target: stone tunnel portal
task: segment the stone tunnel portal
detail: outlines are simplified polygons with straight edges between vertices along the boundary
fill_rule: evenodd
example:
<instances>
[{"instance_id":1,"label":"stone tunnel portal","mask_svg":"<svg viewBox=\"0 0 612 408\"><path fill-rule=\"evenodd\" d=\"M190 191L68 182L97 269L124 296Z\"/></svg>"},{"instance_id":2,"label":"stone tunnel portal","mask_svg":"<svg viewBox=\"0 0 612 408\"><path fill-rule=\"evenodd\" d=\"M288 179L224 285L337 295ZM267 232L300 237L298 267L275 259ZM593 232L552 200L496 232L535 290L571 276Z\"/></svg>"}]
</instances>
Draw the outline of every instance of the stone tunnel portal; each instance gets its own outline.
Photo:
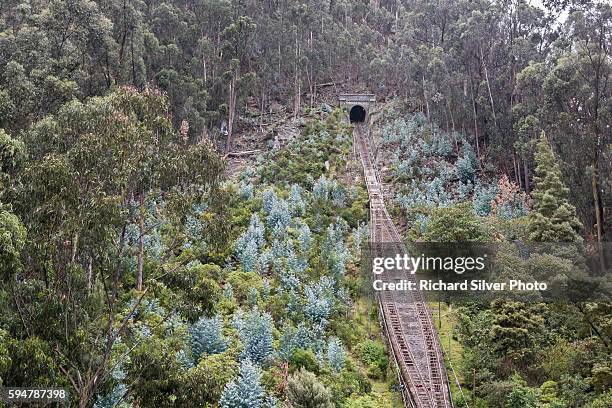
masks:
<instances>
[{"instance_id":1,"label":"stone tunnel portal","mask_svg":"<svg viewBox=\"0 0 612 408\"><path fill-rule=\"evenodd\" d=\"M350 122L353 123L360 122L364 122L366 117L366 111L364 107L360 105L354 105L350 110L349 114Z\"/></svg>"}]
</instances>

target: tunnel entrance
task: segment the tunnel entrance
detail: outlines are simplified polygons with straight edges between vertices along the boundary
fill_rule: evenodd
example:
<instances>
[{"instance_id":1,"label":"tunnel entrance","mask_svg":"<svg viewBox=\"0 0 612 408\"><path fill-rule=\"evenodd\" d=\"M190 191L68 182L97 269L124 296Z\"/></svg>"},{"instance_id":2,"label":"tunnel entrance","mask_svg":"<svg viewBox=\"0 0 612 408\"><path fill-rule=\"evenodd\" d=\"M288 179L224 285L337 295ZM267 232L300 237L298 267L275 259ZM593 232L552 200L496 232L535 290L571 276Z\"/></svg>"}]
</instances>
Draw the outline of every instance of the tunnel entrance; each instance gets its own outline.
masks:
<instances>
[{"instance_id":1,"label":"tunnel entrance","mask_svg":"<svg viewBox=\"0 0 612 408\"><path fill-rule=\"evenodd\" d=\"M363 106L357 105L356 105L351 108L349 115L351 124L352 123L359 122L364 122L365 120L366 115L366 111Z\"/></svg>"}]
</instances>

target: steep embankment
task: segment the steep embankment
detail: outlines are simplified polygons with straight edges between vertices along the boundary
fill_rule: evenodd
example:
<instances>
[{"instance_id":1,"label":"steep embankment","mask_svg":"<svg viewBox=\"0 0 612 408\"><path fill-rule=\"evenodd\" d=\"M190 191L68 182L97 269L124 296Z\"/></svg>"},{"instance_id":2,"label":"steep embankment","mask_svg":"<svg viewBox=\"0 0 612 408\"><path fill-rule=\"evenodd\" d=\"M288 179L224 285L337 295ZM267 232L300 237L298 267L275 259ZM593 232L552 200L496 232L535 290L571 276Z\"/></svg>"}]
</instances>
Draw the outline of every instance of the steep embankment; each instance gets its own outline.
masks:
<instances>
[{"instance_id":1,"label":"steep embankment","mask_svg":"<svg viewBox=\"0 0 612 408\"><path fill-rule=\"evenodd\" d=\"M254 156L249 165L234 175L231 188L235 195L231 205L232 223L235 227L234 262L228 268L229 275L223 287L232 287L234 306L223 313L226 321L234 321L239 310L249 310L256 306L263 312L269 314L274 333L273 350L261 367L264 377L273 379L266 392L280 398L295 401L301 391L294 389L301 382L318 383L322 394L340 406L355 407L366 406L389 407L402 406L399 396L391 391L395 375L387 357L377 321L375 305L363 296L360 263L361 255L360 244L367 240L368 199L360 174L360 167L352 155L351 127L347 124L344 111L325 108L311 111L298 120L300 134L285 139L282 144L271 145ZM247 337L239 334L240 341L244 344ZM278 131L286 126L282 123L275 127Z\"/></svg>"}]
</instances>

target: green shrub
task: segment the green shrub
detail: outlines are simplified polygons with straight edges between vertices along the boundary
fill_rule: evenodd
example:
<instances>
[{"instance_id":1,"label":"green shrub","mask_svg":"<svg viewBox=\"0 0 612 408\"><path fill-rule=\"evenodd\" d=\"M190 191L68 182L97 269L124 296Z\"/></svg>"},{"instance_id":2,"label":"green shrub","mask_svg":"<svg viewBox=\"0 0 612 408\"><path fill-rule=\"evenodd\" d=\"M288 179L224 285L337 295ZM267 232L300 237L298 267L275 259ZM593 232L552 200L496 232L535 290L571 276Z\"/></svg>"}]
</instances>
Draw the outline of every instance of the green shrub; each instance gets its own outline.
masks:
<instances>
[{"instance_id":1,"label":"green shrub","mask_svg":"<svg viewBox=\"0 0 612 408\"><path fill-rule=\"evenodd\" d=\"M250 288L255 288L261 292L263 285L263 280L258 274L254 272L249 272L235 271L228 274L227 282L231 284L233 288L234 295L239 302L245 301L249 292Z\"/></svg>"},{"instance_id":2,"label":"green shrub","mask_svg":"<svg viewBox=\"0 0 612 408\"><path fill-rule=\"evenodd\" d=\"M454 206L442 208L437 208L432 211L424 233L422 237L423 241L430 242L460 242L485 241L487 237L486 232L482 226L480 221L473 212L472 206L467 203L463 203Z\"/></svg>"},{"instance_id":3,"label":"green shrub","mask_svg":"<svg viewBox=\"0 0 612 408\"><path fill-rule=\"evenodd\" d=\"M348 398L352 395L368 394L373 387L367 377L359 371L356 370L355 367L349 364L349 367L338 376L334 377L333 383L330 386L335 401L342 401Z\"/></svg>"},{"instance_id":4,"label":"green shrub","mask_svg":"<svg viewBox=\"0 0 612 408\"><path fill-rule=\"evenodd\" d=\"M389 362L385 346L380 341L370 340L365 340L357 345L356 350L362 362L367 366L368 374L371 378L384 378Z\"/></svg>"},{"instance_id":5,"label":"green shrub","mask_svg":"<svg viewBox=\"0 0 612 408\"><path fill-rule=\"evenodd\" d=\"M609 389L608 391L601 395L593 401L586 406L584 407L587 408L609 408L612 404L612 389Z\"/></svg>"},{"instance_id":6,"label":"green shrub","mask_svg":"<svg viewBox=\"0 0 612 408\"><path fill-rule=\"evenodd\" d=\"M316 375L303 369L293 374L289 377L287 391L288 400L293 408L331 408L335 406L331 401L331 394L327 388L317 379Z\"/></svg>"},{"instance_id":7,"label":"green shrub","mask_svg":"<svg viewBox=\"0 0 612 408\"><path fill-rule=\"evenodd\" d=\"M293 352L289 361L289 368L291 372L293 372L303 368L310 372L319 373L319 364L317 359L315 355L312 351L303 349L297 349L293 351Z\"/></svg>"},{"instance_id":8,"label":"green shrub","mask_svg":"<svg viewBox=\"0 0 612 408\"><path fill-rule=\"evenodd\" d=\"M177 405L188 406L207 406L207 404L213 405L217 403L223 391L225 384L233 378L237 372L237 364L233 356L227 353L217 354L207 356L200 361L198 365L192 368L185 373L183 382L182 392L177 400Z\"/></svg>"}]
</instances>

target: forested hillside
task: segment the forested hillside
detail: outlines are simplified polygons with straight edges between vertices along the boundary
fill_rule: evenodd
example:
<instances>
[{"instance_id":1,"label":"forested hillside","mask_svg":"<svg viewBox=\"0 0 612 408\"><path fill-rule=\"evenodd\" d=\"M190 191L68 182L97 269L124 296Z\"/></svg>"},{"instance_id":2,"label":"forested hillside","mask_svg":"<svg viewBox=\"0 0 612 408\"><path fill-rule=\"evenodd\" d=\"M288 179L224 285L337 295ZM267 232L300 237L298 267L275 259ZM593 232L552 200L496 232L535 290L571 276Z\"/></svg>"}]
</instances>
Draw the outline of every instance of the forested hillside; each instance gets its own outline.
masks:
<instances>
[{"instance_id":1,"label":"forested hillside","mask_svg":"<svg viewBox=\"0 0 612 408\"><path fill-rule=\"evenodd\" d=\"M610 151L604 147L610 141L610 8L606 1L545 1L549 12L523 1L403 0L308 1L192 0L158 1L88 0L68 1L6 0L2 2L0 127L13 136L69 101L107 93L116 86L129 85L138 88L153 86L167 93L174 127L186 121L190 142L209 136L227 149L236 130L265 117L277 101L296 116L304 107L316 105L318 94L332 85L334 90L366 87L381 97L398 97L408 101L442 126L470 135L480 161L488 158L527 192L532 188L534 142L544 129L564 163L564 175L568 179L585 233L604 241L609 220L603 220L605 207L610 207Z\"/></svg>"},{"instance_id":2,"label":"forested hillside","mask_svg":"<svg viewBox=\"0 0 612 408\"><path fill-rule=\"evenodd\" d=\"M0 386L66 387L74 407L401 407L396 376L379 329L375 305L364 290L367 279L360 273L362 244L368 240L368 198L351 145L352 128L335 98L340 92L372 92L380 103L369 119L381 173L390 191L390 209L409 241L580 242L593 252L609 247L612 231L612 6L605 0L544 0L540 6L523 0L1 0L0 11ZM450 378L457 407L610 407L612 327L609 304L552 305L497 302L486 307L446 305L445 319L438 319L457 375ZM537 266L509 255L508 267L533 271L548 264L564 273L571 269L563 256L540 259ZM236 154L247 162L227 177ZM601 274L611 259L599 258Z\"/></svg>"},{"instance_id":3,"label":"forested hillside","mask_svg":"<svg viewBox=\"0 0 612 408\"><path fill-rule=\"evenodd\" d=\"M408 242L470 243L476 245L493 244L498 251L494 274L524 281L546 281L550 286L570 284L588 268L581 250L585 240L577 233L582 227L576 216L576 209L568 200L570 190L562 176L559 162L545 134L541 135L535 147L535 188L529 195L505 175L491 170L490 162L479 168L474 146L463 134L450 132L430 123L422 113L406 112L406 107L397 103L387 105L371 126L378 153L377 159L381 173L390 190L388 206L404 226ZM484 302L476 294L468 293L467 300L456 297L442 306L435 294L430 305L451 374L452 388L456 406L496 407L603 407L610 404L610 342L611 334L608 271L601 280L602 286L590 286L587 298L602 289L608 302L581 302L566 295L576 296L580 290L569 291L560 299L550 302L537 295L530 298L515 298L512 293ZM598 255L592 254L590 263L599 265ZM539 242L549 246L545 251L536 249ZM610 246L605 242L603 252L610 256Z\"/></svg>"}]
</instances>

